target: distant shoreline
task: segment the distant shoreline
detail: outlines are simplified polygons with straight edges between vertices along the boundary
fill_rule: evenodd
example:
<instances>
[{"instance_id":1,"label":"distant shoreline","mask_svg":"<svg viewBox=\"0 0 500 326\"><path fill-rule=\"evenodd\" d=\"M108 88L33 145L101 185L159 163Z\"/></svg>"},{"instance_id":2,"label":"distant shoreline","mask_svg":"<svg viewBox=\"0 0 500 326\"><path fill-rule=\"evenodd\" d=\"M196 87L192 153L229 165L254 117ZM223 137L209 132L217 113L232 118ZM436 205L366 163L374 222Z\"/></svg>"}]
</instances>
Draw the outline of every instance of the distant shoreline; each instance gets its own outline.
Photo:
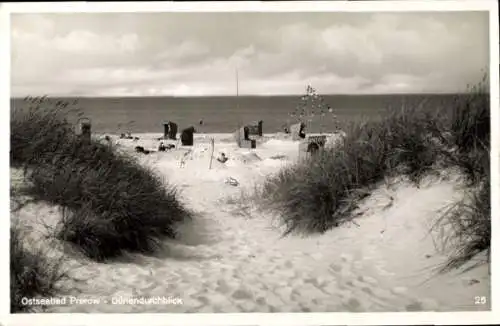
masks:
<instances>
[{"instance_id":1,"label":"distant shoreline","mask_svg":"<svg viewBox=\"0 0 500 326\"><path fill-rule=\"evenodd\" d=\"M299 98L305 94L289 94L267 95L261 95L257 94L253 95L192 95L176 96L170 95L158 96L136 95L126 96L128 95L116 96L96 96L78 95L70 96L66 95L62 96L56 95L47 95L48 98L67 99L130 99L142 98L159 99L179 99L202 98L281 98L286 98L295 97ZM321 94L322 96L331 97L378 97L393 96L412 97L441 96L445 97L452 96L462 96L468 94L465 90L464 92L448 93L371 93L351 94L347 93L339 94ZM11 96L10 100L23 100L26 96L37 97L41 97L45 95L28 95L24 96Z\"/></svg>"},{"instance_id":2,"label":"distant shoreline","mask_svg":"<svg viewBox=\"0 0 500 326\"><path fill-rule=\"evenodd\" d=\"M232 137L235 133L214 132L208 133L205 132L201 133L193 133L194 138L215 137L215 138L222 137ZM139 132L135 133L131 132L131 136L143 137L146 139L153 139L164 136L163 132ZM252 137L263 138L268 137L283 136L287 135L291 137L291 134L287 134L283 132L276 132L274 133L265 133L261 136L250 136ZM99 132L94 132L93 136L101 137L105 136L116 137L120 138L120 133L112 132L107 133ZM319 135L330 136L334 135L337 133L329 132L325 132L321 133L317 132L306 133L306 136L321 136ZM181 133L177 133L177 137L180 139Z\"/></svg>"}]
</instances>

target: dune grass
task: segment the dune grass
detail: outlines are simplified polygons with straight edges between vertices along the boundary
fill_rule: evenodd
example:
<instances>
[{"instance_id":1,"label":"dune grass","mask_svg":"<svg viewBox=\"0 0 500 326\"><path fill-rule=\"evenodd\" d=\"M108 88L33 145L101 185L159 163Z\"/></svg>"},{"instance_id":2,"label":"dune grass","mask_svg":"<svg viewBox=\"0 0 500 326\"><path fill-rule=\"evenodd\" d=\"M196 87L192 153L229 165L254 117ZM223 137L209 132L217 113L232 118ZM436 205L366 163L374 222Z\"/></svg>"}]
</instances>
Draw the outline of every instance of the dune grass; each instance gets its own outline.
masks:
<instances>
[{"instance_id":1,"label":"dune grass","mask_svg":"<svg viewBox=\"0 0 500 326\"><path fill-rule=\"evenodd\" d=\"M118 152L113 146L92 140L88 142L76 135L73 127L66 119L67 110L37 102L30 110L14 110L11 117L11 165L24 167L26 177L31 185L28 189L28 194L38 200L43 200L63 207L63 216L58 227L57 237L75 244L89 257L99 261L118 256L124 251L151 253L159 246L162 237L175 238L175 225L191 217L191 213L179 200L176 188L168 184L151 170L142 166L134 159Z\"/></svg>"},{"instance_id":2,"label":"dune grass","mask_svg":"<svg viewBox=\"0 0 500 326\"><path fill-rule=\"evenodd\" d=\"M474 199L468 206L460 205L455 213L442 215L441 222L454 224L456 232L448 236L458 240L453 254L450 258L449 266L458 267L477 252L489 249L490 239L489 186L476 187L480 184L489 184L490 110L486 78L476 86L471 88L466 96L457 96L451 107L428 107L424 101L420 105L391 111L383 119L351 124L344 129L347 135L338 147L321 151L314 157L282 170L276 175L268 178L260 191L260 201L263 208L277 212L286 228L285 235L293 233L306 234L326 231L350 220L361 199L369 195L371 190L387 177L403 175L418 185L422 177L444 168L458 167L469 181L469 186L478 188L479 193L473 192Z\"/></svg>"},{"instance_id":3,"label":"dune grass","mask_svg":"<svg viewBox=\"0 0 500 326\"><path fill-rule=\"evenodd\" d=\"M287 227L286 234L296 232L300 233L323 232L350 219L352 211L357 207L357 202L368 195L370 187L383 180L387 175L400 173L407 175L416 182L431 169L436 160L437 152L435 143L427 131L428 111L413 109L393 113L383 121L371 121L351 125L345 130L347 135L342 144L334 150L325 150L318 153L316 157L280 171L278 175L266 180L262 190L263 205L281 214Z\"/></svg>"},{"instance_id":4,"label":"dune grass","mask_svg":"<svg viewBox=\"0 0 500 326\"><path fill-rule=\"evenodd\" d=\"M487 252L486 260L477 260L471 268L490 261L491 228L491 187L490 158L491 138L490 105L486 79L483 79L481 83L473 87L465 99L454 104L448 125L449 137L447 137L447 147L454 150L444 152L444 160L448 166L455 166L459 168L467 179L469 187L465 191L464 198L444 212L435 224L433 229L443 228L451 231L441 236L441 246L450 252L449 259L441 268L441 272L446 272L460 267L473 260L479 253Z\"/></svg>"},{"instance_id":5,"label":"dune grass","mask_svg":"<svg viewBox=\"0 0 500 326\"><path fill-rule=\"evenodd\" d=\"M440 233L440 249L449 253L449 259L440 268L440 272L447 272L460 267L471 261L473 263L464 271L466 271L482 264L490 260L491 222L490 185L489 181L484 180L484 182L471 189L466 190L464 198L460 201L449 206L441 215L435 224L433 229L449 230ZM476 259L477 255L486 251L486 256Z\"/></svg>"},{"instance_id":6,"label":"dune grass","mask_svg":"<svg viewBox=\"0 0 500 326\"><path fill-rule=\"evenodd\" d=\"M58 291L57 282L61 280L67 276L61 267L62 260L56 261L51 261L47 258L44 250L39 248L31 252L23 242L23 235L21 229L17 226L12 226L10 233L10 307L11 313L33 312L34 306L23 304L22 298L26 298L31 299L36 297L45 298L49 298L55 295Z\"/></svg>"}]
</instances>

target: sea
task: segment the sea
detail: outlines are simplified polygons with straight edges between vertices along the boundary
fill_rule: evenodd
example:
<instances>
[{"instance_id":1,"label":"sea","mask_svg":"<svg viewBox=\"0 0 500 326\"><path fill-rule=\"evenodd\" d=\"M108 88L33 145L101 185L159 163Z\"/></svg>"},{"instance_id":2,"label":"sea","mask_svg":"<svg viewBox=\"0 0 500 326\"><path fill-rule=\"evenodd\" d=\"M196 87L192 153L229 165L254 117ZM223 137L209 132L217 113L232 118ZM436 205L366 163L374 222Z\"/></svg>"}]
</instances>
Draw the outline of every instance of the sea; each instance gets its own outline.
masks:
<instances>
[{"instance_id":1,"label":"sea","mask_svg":"<svg viewBox=\"0 0 500 326\"><path fill-rule=\"evenodd\" d=\"M389 95L323 95L323 105L313 107L310 102L304 102L302 95L272 96L237 96L185 97L126 97L116 98L106 97L96 98L84 97L62 98L51 98L38 107L42 109L52 106L60 100L70 104L64 110L69 121L78 122L78 118L88 118L91 123L92 132L116 134L125 133L163 133L163 124L169 121L177 123L179 132L185 128L194 126L197 133L231 133L243 125L262 120L264 133L273 133L282 131L287 126L301 120L307 122L309 132L327 132L347 123L362 120L383 118L390 109L399 109L421 105L432 108L446 107L462 95L452 94L394 94ZM27 108L33 106L25 98L11 98L11 110Z\"/></svg>"}]
</instances>

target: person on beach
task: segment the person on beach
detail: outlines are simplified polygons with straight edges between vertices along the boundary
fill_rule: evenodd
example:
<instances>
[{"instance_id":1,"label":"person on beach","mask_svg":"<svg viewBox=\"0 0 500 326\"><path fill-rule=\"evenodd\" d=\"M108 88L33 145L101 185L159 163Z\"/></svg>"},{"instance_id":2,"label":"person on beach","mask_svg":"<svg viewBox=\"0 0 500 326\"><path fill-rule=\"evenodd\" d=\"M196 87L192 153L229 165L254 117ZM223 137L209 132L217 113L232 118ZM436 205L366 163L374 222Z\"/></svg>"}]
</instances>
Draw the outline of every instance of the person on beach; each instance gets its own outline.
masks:
<instances>
[{"instance_id":1,"label":"person on beach","mask_svg":"<svg viewBox=\"0 0 500 326\"><path fill-rule=\"evenodd\" d=\"M180 168L184 168L185 166L186 161L188 158L188 157L192 152L192 150L190 150L186 152L183 156L180 161Z\"/></svg>"},{"instance_id":2,"label":"person on beach","mask_svg":"<svg viewBox=\"0 0 500 326\"><path fill-rule=\"evenodd\" d=\"M219 162L224 163L228 160L228 159L225 154L225 153L222 152L218 158L217 159Z\"/></svg>"},{"instance_id":3,"label":"person on beach","mask_svg":"<svg viewBox=\"0 0 500 326\"><path fill-rule=\"evenodd\" d=\"M166 147L163 142L160 142L158 149L158 151L164 151L162 152L166 151Z\"/></svg>"},{"instance_id":4,"label":"person on beach","mask_svg":"<svg viewBox=\"0 0 500 326\"><path fill-rule=\"evenodd\" d=\"M301 123L299 133L299 137L303 139L304 139L306 135L305 130L305 124L303 123Z\"/></svg>"},{"instance_id":5,"label":"person on beach","mask_svg":"<svg viewBox=\"0 0 500 326\"><path fill-rule=\"evenodd\" d=\"M132 133L128 132L125 134L126 133L121 133L120 138L121 139L134 139L134 137L130 134Z\"/></svg>"}]
</instances>

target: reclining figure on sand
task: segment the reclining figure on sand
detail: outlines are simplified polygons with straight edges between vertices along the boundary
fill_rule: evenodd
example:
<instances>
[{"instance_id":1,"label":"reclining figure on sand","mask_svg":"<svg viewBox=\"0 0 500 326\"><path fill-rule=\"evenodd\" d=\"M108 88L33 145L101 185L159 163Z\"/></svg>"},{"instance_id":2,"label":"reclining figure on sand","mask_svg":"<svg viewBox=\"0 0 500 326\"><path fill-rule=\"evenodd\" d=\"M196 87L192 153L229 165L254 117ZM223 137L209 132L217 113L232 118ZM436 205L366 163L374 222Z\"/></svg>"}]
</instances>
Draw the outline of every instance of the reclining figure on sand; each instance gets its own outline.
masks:
<instances>
[{"instance_id":1,"label":"reclining figure on sand","mask_svg":"<svg viewBox=\"0 0 500 326\"><path fill-rule=\"evenodd\" d=\"M167 151L172 149L176 147L174 146L176 145L170 144L165 145L163 142L160 142L158 149L158 151Z\"/></svg>"},{"instance_id":2,"label":"reclining figure on sand","mask_svg":"<svg viewBox=\"0 0 500 326\"><path fill-rule=\"evenodd\" d=\"M139 140L139 138L137 137L133 137L129 131L128 133L124 134L126 133L122 133L120 136L120 139L128 139Z\"/></svg>"},{"instance_id":3,"label":"reclining figure on sand","mask_svg":"<svg viewBox=\"0 0 500 326\"><path fill-rule=\"evenodd\" d=\"M145 148L141 146L137 146L136 145L135 150L137 153L142 153L146 155L150 153L151 151L144 149Z\"/></svg>"}]
</instances>

